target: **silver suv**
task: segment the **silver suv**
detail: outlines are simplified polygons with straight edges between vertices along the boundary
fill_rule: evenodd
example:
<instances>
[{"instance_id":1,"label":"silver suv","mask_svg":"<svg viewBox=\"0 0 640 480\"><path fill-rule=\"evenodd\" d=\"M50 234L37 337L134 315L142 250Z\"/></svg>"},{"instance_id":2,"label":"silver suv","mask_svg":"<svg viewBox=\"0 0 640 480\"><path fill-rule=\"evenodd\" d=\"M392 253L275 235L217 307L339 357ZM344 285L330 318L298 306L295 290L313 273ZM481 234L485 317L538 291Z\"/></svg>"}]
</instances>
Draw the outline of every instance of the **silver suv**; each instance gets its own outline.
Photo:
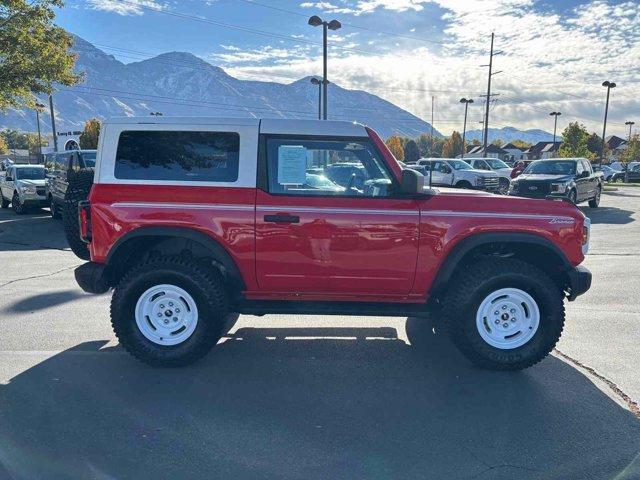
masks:
<instances>
[{"instance_id":1,"label":"silver suv","mask_svg":"<svg viewBox=\"0 0 640 480\"><path fill-rule=\"evenodd\" d=\"M417 163L425 167L425 183L431 182L434 185L481 190L485 190L495 192L499 190L499 176L494 172L480 170L472 168L469 164L464 161L459 159L439 158L420 159Z\"/></svg>"},{"instance_id":2,"label":"silver suv","mask_svg":"<svg viewBox=\"0 0 640 480\"><path fill-rule=\"evenodd\" d=\"M5 176L0 180L1 202L2 208L8 208L10 202L16 214L24 214L27 208L32 207L40 208L48 206L45 185L45 170L43 165L12 165L7 168Z\"/></svg>"}]
</instances>

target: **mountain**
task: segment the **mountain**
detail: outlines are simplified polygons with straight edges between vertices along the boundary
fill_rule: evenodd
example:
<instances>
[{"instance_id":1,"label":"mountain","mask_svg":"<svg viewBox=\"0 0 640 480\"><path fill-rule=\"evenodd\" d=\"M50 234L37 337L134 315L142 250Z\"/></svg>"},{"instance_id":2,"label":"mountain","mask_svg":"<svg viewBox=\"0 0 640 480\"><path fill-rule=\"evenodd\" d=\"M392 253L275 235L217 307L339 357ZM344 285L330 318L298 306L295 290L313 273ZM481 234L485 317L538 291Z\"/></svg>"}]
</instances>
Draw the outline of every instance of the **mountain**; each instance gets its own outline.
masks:
<instances>
[{"instance_id":1,"label":"mountain","mask_svg":"<svg viewBox=\"0 0 640 480\"><path fill-rule=\"evenodd\" d=\"M81 130L85 121L93 117L147 115L158 111L166 115L317 119L318 86L310 84L310 78L304 78L289 84L239 80L227 74L222 68L214 66L191 54L182 52L170 52L142 61L125 64L76 36L74 50L78 53L77 70L84 73L84 83L72 88L62 87L54 95L57 131ZM328 118L362 122L374 128L385 138L394 134L414 137L431 130L430 124L391 103L364 91L344 89L335 84L329 84ZM0 127L32 131L36 131L36 119L33 111L10 110L0 117ZM44 132L50 131L49 116L41 115ZM47 99L41 99L42 103L48 104Z\"/></svg>"},{"instance_id":2,"label":"mountain","mask_svg":"<svg viewBox=\"0 0 640 480\"><path fill-rule=\"evenodd\" d=\"M504 127L502 128L488 128L488 138L489 142L499 139L503 140L506 143L516 140L522 140L534 144L540 141L553 141L553 135L545 131L538 129L522 130L512 127ZM469 142L475 139L482 141L483 135L483 130L471 130L466 132L465 140L469 141Z\"/></svg>"}]
</instances>

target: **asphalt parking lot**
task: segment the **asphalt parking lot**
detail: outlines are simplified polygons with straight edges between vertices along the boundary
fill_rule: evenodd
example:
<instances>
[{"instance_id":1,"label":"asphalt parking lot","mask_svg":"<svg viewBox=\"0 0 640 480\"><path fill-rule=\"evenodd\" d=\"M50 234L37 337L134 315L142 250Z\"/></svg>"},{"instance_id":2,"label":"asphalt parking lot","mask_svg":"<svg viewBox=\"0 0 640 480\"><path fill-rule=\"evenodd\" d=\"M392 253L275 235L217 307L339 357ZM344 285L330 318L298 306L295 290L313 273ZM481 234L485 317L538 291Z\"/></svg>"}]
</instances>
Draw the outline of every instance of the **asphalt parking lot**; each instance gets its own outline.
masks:
<instances>
[{"instance_id":1,"label":"asphalt parking lot","mask_svg":"<svg viewBox=\"0 0 640 480\"><path fill-rule=\"evenodd\" d=\"M633 479L640 478L640 374L640 189L627 188L606 194L599 210L582 209L593 222L591 250L585 263L595 275L592 290L567 306L568 320L557 352L535 367L520 373L496 373L476 369L457 353L438 329L437 319L279 316L229 318L229 335L203 362L185 369L152 369L135 361L118 347L109 324L109 295L93 296L82 293L73 280L73 268L81 262L66 247L61 225L43 212L22 217L2 209L0 216L0 478L88 478L381 479Z\"/></svg>"}]
</instances>

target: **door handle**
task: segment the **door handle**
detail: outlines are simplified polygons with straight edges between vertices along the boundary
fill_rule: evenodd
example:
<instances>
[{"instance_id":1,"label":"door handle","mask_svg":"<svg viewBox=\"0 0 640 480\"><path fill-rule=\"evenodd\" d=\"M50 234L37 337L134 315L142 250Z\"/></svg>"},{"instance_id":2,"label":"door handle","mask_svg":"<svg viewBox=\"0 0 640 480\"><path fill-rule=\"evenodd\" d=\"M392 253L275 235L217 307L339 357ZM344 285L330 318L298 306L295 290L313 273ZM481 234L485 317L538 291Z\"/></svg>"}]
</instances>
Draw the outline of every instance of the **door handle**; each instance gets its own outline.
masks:
<instances>
[{"instance_id":1,"label":"door handle","mask_svg":"<svg viewBox=\"0 0 640 480\"><path fill-rule=\"evenodd\" d=\"M264 215L264 222L283 223L300 223L300 217L292 215L284 214L286 215Z\"/></svg>"}]
</instances>

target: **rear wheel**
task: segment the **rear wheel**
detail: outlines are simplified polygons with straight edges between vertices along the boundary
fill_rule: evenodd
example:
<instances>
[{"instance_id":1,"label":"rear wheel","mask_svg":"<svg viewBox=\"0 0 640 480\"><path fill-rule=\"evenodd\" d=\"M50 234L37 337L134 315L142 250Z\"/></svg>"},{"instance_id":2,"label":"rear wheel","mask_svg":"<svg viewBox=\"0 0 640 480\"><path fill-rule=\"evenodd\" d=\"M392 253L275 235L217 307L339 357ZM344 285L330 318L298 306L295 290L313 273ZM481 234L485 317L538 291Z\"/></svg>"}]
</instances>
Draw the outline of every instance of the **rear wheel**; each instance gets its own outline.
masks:
<instances>
[{"instance_id":1,"label":"rear wheel","mask_svg":"<svg viewBox=\"0 0 640 480\"><path fill-rule=\"evenodd\" d=\"M6 209L9 207L10 203L11 202L3 197L5 196L2 196L1 199L1 207L2 209Z\"/></svg>"},{"instance_id":2,"label":"rear wheel","mask_svg":"<svg viewBox=\"0 0 640 480\"><path fill-rule=\"evenodd\" d=\"M49 197L51 215L53 219L59 219L61 218L61 214L59 210L59 208L54 201L52 196Z\"/></svg>"},{"instance_id":3,"label":"rear wheel","mask_svg":"<svg viewBox=\"0 0 640 480\"><path fill-rule=\"evenodd\" d=\"M494 258L482 260L456 275L444 300L444 314L447 330L453 342L467 358L480 367L497 370L520 370L533 365L548 356L560 337L564 324L564 307L562 290L545 273L532 265L515 259Z\"/></svg>"},{"instance_id":4,"label":"rear wheel","mask_svg":"<svg viewBox=\"0 0 640 480\"><path fill-rule=\"evenodd\" d=\"M142 263L126 274L115 288L111 304L111 316L113 329L123 347L134 356L145 363L156 366L182 366L190 364L201 358L216 344L223 332L224 320L228 312L226 292L219 274L190 261L175 257L156 257Z\"/></svg>"},{"instance_id":5,"label":"rear wheel","mask_svg":"<svg viewBox=\"0 0 640 480\"><path fill-rule=\"evenodd\" d=\"M577 204L577 194L576 190L571 190L568 195L568 200L569 198L570 202L574 204L574 205Z\"/></svg>"},{"instance_id":6,"label":"rear wheel","mask_svg":"<svg viewBox=\"0 0 640 480\"><path fill-rule=\"evenodd\" d=\"M471 183L470 183L467 181L459 181L459 182L455 184L456 189L457 188L466 189L471 189L472 187Z\"/></svg>"},{"instance_id":7,"label":"rear wheel","mask_svg":"<svg viewBox=\"0 0 640 480\"><path fill-rule=\"evenodd\" d=\"M589 207L593 208L597 208L599 205L601 198L601 194L602 190L601 187L598 187L596 193L595 197L593 199L589 200Z\"/></svg>"}]
</instances>

